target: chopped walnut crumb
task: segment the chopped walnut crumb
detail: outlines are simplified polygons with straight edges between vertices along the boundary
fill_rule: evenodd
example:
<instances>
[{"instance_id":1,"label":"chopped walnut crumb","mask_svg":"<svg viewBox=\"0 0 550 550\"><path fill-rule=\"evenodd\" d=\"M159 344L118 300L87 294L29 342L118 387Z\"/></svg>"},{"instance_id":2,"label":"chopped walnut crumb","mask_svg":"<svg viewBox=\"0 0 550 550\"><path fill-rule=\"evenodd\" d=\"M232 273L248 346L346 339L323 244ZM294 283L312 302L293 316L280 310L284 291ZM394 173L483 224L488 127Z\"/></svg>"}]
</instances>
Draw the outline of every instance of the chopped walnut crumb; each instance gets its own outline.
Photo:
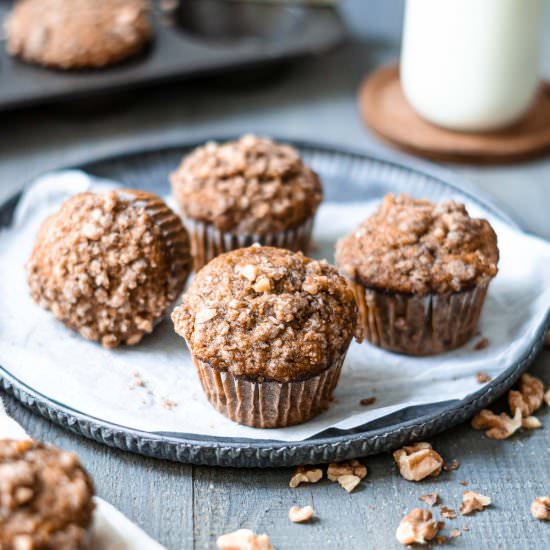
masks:
<instances>
[{"instance_id":1,"label":"chopped walnut crumb","mask_svg":"<svg viewBox=\"0 0 550 550\"><path fill-rule=\"evenodd\" d=\"M377 398L374 396L370 396L372 397L365 398L360 400L360 405L365 406L369 406L375 403Z\"/></svg>"},{"instance_id":2,"label":"chopped walnut crumb","mask_svg":"<svg viewBox=\"0 0 550 550\"><path fill-rule=\"evenodd\" d=\"M450 530L450 538L456 538L460 536L462 534L458 529L454 528Z\"/></svg>"},{"instance_id":3,"label":"chopped walnut crumb","mask_svg":"<svg viewBox=\"0 0 550 550\"><path fill-rule=\"evenodd\" d=\"M482 511L486 507L490 505L492 501L490 497L485 496L473 491L465 491L463 495L463 500L460 509L460 513L463 515L467 515L471 514L476 511Z\"/></svg>"},{"instance_id":4,"label":"chopped walnut crumb","mask_svg":"<svg viewBox=\"0 0 550 550\"><path fill-rule=\"evenodd\" d=\"M537 417L533 416L529 416L527 417L522 419L522 428L530 430L533 429L538 429L543 427L542 423Z\"/></svg>"},{"instance_id":5,"label":"chopped walnut crumb","mask_svg":"<svg viewBox=\"0 0 550 550\"><path fill-rule=\"evenodd\" d=\"M248 529L240 529L234 532L221 535L217 540L217 546L219 550L274 550L270 542L268 535L264 534L258 535Z\"/></svg>"},{"instance_id":6,"label":"chopped walnut crumb","mask_svg":"<svg viewBox=\"0 0 550 550\"><path fill-rule=\"evenodd\" d=\"M302 523L309 522L313 518L314 512L313 508L309 505L303 507L295 506L291 507L289 511L289 518L291 522L298 523Z\"/></svg>"},{"instance_id":7,"label":"chopped walnut crumb","mask_svg":"<svg viewBox=\"0 0 550 550\"><path fill-rule=\"evenodd\" d=\"M316 483L322 479L323 473L320 468L300 466L295 471L290 480L289 485L292 488L296 488L302 483Z\"/></svg>"},{"instance_id":8,"label":"chopped walnut crumb","mask_svg":"<svg viewBox=\"0 0 550 550\"><path fill-rule=\"evenodd\" d=\"M544 386L540 379L526 373L521 376L519 386L519 391L511 390L508 395L510 409L513 413L519 407L523 416L526 417L530 415L541 407L544 397Z\"/></svg>"},{"instance_id":9,"label":"chopped walnut crumb","mask_svg":"<svg viewBox=\"0 0 550 550\"><path fill-rule=\"evenodd\" d=\"M446 536L442 535L439 535L434 538L435 543L439 545L445 544L447 541L448 540Z\"/></svg>"},{"instance_id":10,"label":"chopped walnut crumb","mask_svg":"<svg viewBox=\"0 0 550 550\"><path fill-rule=\"evenodd\" d=\"M167 410L172 410L177 407L177 403L167 398L163 398L165 399L162 399L161 404L162 407Z\"/></svg>"},{"instance_id":11,"label":"chopped walnut crumb","mask_svg":"<svg viewBox=\"0 0 550 550\"><path fill-rule=\"evenodd\" d=\"M488 382L492 380L492 377L486 373L481 371L476 373L476 379L478 383L483 384Z\"/></svg>"},{"instance_id":12,"label":"chopped walnut crumb","mask_svg":"<svg viewBox=\"0 0 550 550\"><path fill-rule=\"evenodd\" d=\"M448 519L456 519L457 515L456 511L448 507L444 506L443 505L440 509L442 515Z\"/></svg>"},{"instance_id":13,"label":"chopped walnut crumb","mask_svg":"<svg viewBox=\"0 0 550 550\"><path fill-rule=\"evenodd\" d=\"M445 462L443 465L443 470L446 471L454 471L460 468L460 461L456 460L458 459L454 459L449 462Z\"/></svg>"},{"instance_id":14,"label":"chopped walnut crumb","mask_svg":"<svg viewBox=\"0 0 550 550\"><path fill-rule=\"evenodd\" d=\"M395 460L399 468L400 474L406 479L410 481L419 481L429 476L435 477L440 474L443 464L443 458L433 449L429 443L421 442L410 446L406 446L401 449L396 450L393 454Z\"/></svg>"},{"instance_id":15,"label":"chopped walnut crumb","mask_svg":"<svg viewBox=\"0 0 550 550\"><path fill-rule=\"evenodd\" d=\"M418 509L413 510L402 519L396 531L396 537L399 542L404 545L415 544L415 543L424 544L433 539L443 527L443 523L433 520L431 511Z\"/></svg>"},{"instance_id":16,"label":"chopped walnut crumb","mask_svg":"<svg viewBox=\"0 0 550 550\"><path fill-rule=\"evenodd\" d=\"M358 476L351 474L347 474L349 475L344 475L340 476L337 480L340 485L350 494L359 484L362 479Z\"/></svg>"},{"instance_id":17,"label":"chopped walnut crumb","mask_svg":"<svg viewBox=\"0 0 550 550\"><path fill-rule=\"evenodd\" d=\"M510 418L505 412L498 415L487 409L481 410L472 420L471 424L474 429L481 430L487 430L486 435L490 438L500 440L506 439L515 433L522 426L521 411L518 407L516 411L514 418Z\"/></svg>"},{"instance_id":18,"label":"chopped walnut crumb","mask_svg":"<svg viewBox=\"0 0 550 550\"><path fill-rule=\"evenodd\" d=\"M476 351L480 351L487 348L489 345L489 339L485 337L483 338L482 338L475 344L473 349Z\"/></svg>"},{"instance_id":19,"label":"chopped walnut crumb","mask_svg":"<svg viewBox=\"0 0 550 550\"><path fill-rule=\"evenodd\" d=\"M330 463L327 470L327 476L330 481L338 481L339 478L344 475L353 475L362 479L366 477L368 472L366 466L357 460L353 459L348 462Z\"/></svg>"},{"instance_id":20,"label":"chopped walnut crumb","mask_svg":"<svg viewBox=\"0 0 550 550\"><path fill-rule=\"evenodd\" d=\"M469 484L468 481L464 480L459 480L459 483L464 486L467 486Z\"/></svg>"},{"instance_id":21,"label":"chopped walnut crumb","mask_svg":"<svg viewBox=\"0 0 550 550\"><path fill-rule=\"evenodd\" d=\"M537 519L546 521L550 520L550 496L542 496L535 498L531 505L531 514Z\"/></svg>"},{"instance_id":22,"label":"chopped walnut crumb","mask_svg":"<svg viewBox=\"0 0 550 550\"><path fill-rule=\"evenodd\" d=\"M423 501L427 504L431 506L435 506L438 502L439 501L439 497L438 493L435 492L420 496L419 499Z\"/></svg>"}]
</instances>

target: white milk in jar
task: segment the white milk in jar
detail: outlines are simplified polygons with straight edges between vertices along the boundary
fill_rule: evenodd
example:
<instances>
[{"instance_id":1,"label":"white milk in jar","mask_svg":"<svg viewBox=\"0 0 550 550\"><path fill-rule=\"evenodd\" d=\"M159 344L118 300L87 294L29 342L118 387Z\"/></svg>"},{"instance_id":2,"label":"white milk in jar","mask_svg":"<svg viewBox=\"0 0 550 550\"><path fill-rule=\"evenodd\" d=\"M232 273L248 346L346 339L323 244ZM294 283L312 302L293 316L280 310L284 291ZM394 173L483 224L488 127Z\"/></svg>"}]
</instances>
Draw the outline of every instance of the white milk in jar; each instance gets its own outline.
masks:
<instances>
[{"instance_id":1,"label":"white milk in jar","mask_svg":"<svg viewBox=\"0 0 550 550\"><path fill-rule=\"evenodd\" d=\"M401 81L406 98L420 115L435 124L459 131L486 131L506 127L519 120L528 110L538 87L540 58L546 0L407 0L401 61Z\"/></svg>"}]
</instances>

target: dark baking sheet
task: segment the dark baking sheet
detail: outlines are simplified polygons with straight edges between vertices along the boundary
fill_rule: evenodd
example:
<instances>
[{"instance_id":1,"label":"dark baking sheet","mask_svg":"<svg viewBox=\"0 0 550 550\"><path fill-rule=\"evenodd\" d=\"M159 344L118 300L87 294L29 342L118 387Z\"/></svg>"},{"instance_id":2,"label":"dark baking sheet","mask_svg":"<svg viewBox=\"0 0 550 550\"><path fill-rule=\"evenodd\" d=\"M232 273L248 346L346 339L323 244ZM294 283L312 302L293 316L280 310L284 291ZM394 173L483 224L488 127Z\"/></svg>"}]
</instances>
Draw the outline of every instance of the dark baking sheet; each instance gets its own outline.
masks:
<instances>
[{"instance_id":1,"label":"dark baking sheet","mask_svg":"<svg viewBox=\"0 0 550 550\"><path fill-rule=\"evenodd\" d=\"M294 442L202 436L179 433L154 433L139 431L90 416L51 399L22 382L0 366L0 385L30 409L74 432L110 446L153 457L190 463L238 467L272 467L343 460L389 450L412 440L424 439L465 420L509 389L542 348L550 322L550 315L532 340L530 349L520 360L511 362L503 373L464 399L410 407L350 430L329 429L307 440ZM516 229L517 224L481 193L469 187L453 174L423 162L408 159L396 154L387 157L350 151L339 148L289 140L299 149L305 160L319 172L323 180L327 202L342 202L378 198L389 191L404 192L438 201L453 196L460 196L481 206ZM189 143L183 145L131 151L108 158L91 161L75 167L101 177L123 182L130 187L145 189L164 194L169 192L168 175L179 162L181 156L199 144ZM8 224L19 199L15 197L0 206L0 226Z\"/></svg>"},{"instance_id":2,"label":"dark baking sheet","mask_svg":"<svg viewBox=\"0 0 550 550\"><path fill-rule=\"evenodd\" d=\"M223 16L232 19L221 21L222 14L213 3L208 11L197 2L212 0L180 0L196 7L190 12L182 12L182 23L167 22L158 1L153 2L152 18L155 35L153 43L141 56L120 64L102 69L70 71L59 71L28 64L13 58L6 53L4 41L0 41L0 110L56 101L81 98L104 92L126 90L136 87L175 79L180 80L249 68L265 68L266 65L325 52L340 43L345 35L345 27L337 11L329 7L315 7L295 5L267 6L256 5L252 8L241 8L241 20L236 5ZM0 24L11 8L12 1L0 0Z\"/></svg>"}]
</instances>

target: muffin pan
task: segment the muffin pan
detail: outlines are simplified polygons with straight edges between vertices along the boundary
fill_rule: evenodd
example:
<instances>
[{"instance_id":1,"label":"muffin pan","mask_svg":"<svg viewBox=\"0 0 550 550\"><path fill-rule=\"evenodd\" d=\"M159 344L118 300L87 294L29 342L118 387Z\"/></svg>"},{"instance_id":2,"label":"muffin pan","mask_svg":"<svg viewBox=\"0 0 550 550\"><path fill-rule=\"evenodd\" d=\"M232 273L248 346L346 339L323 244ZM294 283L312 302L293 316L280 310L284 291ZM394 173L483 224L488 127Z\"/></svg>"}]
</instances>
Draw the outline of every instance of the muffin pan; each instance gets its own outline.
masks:
<instances>
[{"instance_id":1,"label":"muffin pan","mask_svg":"<svg viewBox=\"0 0 550 550\"><path fill-rule=\"evenodd\" d=\"M472 375L472 389L462 399L442 400L437 390L437 376L428 376L422 384L429 391L429 402L385 411L383 416L352 427L332 427L302 439L285 438L286 432L270 439L264 430L255 430L246 437L221 436L219 432L206 435L186 433L182 430L148 431L109 421L100 407L93 415L76 406L68 404L39 389L35 378L27 373L25 382L4 364L0 369L1 386L32 410L75 432L108 445L149 456L191 463L240 467L270 467L334 461L376 453L397 447L410 440L425 438L465 420L509 389L542 347L550 320L548 307L546 303L525 307L528 329L515 336L515 350L508 354L497 346L495 351L485 350L475 357L475 368L481 369L482 357L489 363L498 363L498 372L490 383L480 386ZM526 238L514 222L487 199L444 170L394 156L387 158L307 143L294 143L309 164L318 172L324 181L327 204L338 205L344 203L378 200L388 191L396 192L405 191L415 196L438 201L454 197L488 213L506 236L514 235L523 243ZM167 177L182 156L198 144L192 144L134 151L109 158L90 162L77 167L95 176L123 182L128 186L165 194L169 192ZM463 359L473 346L469 345L462 355L454 356L454 364L449 355L436 357L436 369L454 369L454 373L460 372ZM378 353L384 353L384 368L389 368L396 356L370 348L355 348L355 361L360 354L368 353L371 360ZM9 224L17 202L15 198L0 207L0 224ZM325 234L321 231L317 236L321 245ZM338 408L342 404L334 403L330 410ZM513 338L504 333L503 338L507 341ZM428 359L422 359L423 370ZM539 247L547 246L532 240Z\"/></svg>"},{"instance_id":2,"label":"muffin pan","mask_svg":"<svg viewBox=\"0 0 550 550\"><path fill-rule=\"evenodd\" d=\"M169 19L161 10L159 2L153 1L152 20L154 40L145 53L124 63L96 70L58 71L25 63L8 55L3 41L0 45L0 111L30 105L87 97L103 92L128 90L140 86L172 80L180 80L244 69L264 68L268 64L321 53L337 45L345 37L345 26L334 8L291 5L268 5L222 0L181 0L179 9ZM0 23L11 9L12 2L0 1Z\"/></svg>"}]
</instances>

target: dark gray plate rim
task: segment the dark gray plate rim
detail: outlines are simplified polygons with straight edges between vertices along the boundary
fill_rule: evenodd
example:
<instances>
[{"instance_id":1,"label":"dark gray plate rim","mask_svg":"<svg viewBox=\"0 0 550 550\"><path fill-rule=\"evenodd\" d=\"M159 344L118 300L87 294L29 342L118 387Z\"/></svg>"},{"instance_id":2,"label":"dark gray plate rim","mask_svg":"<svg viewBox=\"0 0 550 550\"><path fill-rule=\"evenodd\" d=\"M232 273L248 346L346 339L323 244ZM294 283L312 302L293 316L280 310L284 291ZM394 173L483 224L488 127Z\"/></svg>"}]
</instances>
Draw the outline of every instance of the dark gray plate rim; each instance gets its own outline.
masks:
<instances>
[{"instance_id":1,"label":"dark gray plate rim","mask_svg":"<svg viewBox=\"0 0 550 550\"><path fill-rule=\"evenodd\" d=\"M83 413L47 397L21 381L0 366L0 386L31 410L71 431L112 447L152 457L188 463L236 467L275 467L343 460L390 450L408 441L426 438L464 421L508 390L527 368L544 345L550 322L550 311L545 321L539 328L529 351L497 377L479 390L463 399L436 404L411 407L350 430L329 429L307 440L293 442L244 439L142 431L111 423ZM459 193L518 230L518 225L490 199L472 188L455 175L445 169L399 154L391 155L371 154L340 147L289 139L281 139L302 148L308 148L327 153L369 159L424 175L450 191ZM194 147L205 140L135 149L91 160L72 167L91 171L95 165L145 154ZM10 218L20 195L16 195L0 206L0 222ZM218 140L222 141L235 136L223 136Z\"/></svg>"}]
</instances>

